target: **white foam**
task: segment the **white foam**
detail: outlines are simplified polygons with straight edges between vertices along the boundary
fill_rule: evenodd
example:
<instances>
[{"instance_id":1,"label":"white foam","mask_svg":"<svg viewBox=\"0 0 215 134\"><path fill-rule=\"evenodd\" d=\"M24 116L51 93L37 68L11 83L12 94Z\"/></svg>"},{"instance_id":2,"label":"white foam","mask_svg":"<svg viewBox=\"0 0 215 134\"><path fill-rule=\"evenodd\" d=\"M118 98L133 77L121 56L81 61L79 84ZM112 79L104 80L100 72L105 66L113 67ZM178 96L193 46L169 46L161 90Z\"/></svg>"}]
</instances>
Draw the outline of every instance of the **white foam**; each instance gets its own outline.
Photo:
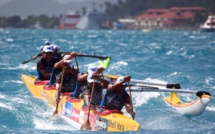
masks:
<instances>
[{"instance_id":1,"label":"white foam","mask_svg":"<svg viewBox=\"0 0 215 134\"><path fill-rule=\"evenodd\" d=\"M127 62L123 61L118 61L120 62L115 63L120 66L120 65L127 66L129 64Z\"/></svg>"},{"instance_id":2,"label":"white foam","mask_svg":"<svg viewBox=\"0 0 215 134\"><path fill-rule=\"evenodd\" d=\"M8 81L4 81L4 83L15 83L22 84L23 82L24 81L16 80L12 80Z\"/></svg>"},{"instance_id":3,"label":"white foam","mask_svg":"<svg viewBox=\"0 0 215 134\"><path fill-rule=\"evenodd\" d=\"M7 38L6 41L9 42L13 42L13 39L11 38Z\"/></svg>"},{"instance_id":4,"label":"white foam","mask_svg":"<svg viewBox=\"0 0 215 134\"><path fill-rule=\"evenodd\" d=\"M0 107L5 108L10 110L14 110L13 106L7 103L1 103L0 101Z\"/></svg>"},{"instance_id":5,"label":"white foam","mask_svg":"<svg viewBox=\"0 0 215 134\"><path fill-rule=\"evenodd\" d=\"M13 97L9 99L13 101L11 102L15 102L21 104L28 104L28 101L26 101L25 96L22 96L22 98L14 97Z\"/></svg>"},{"instance_id":6,"label":"white foam","mask_svg":"<svg viewBox=\"0 0 215 134\"><path fill-rule=\"evenodd\" d=\"M32 65L33 64L21 64L15 69L22 69L27 70L25 69L32 70L36 70L36 64Z\"/></svg>"},{"instance_id":7,"label":"white foam","mask_svg":"<svg viewBox=\"0 0 215 134\"><path fill-rule=\"evenodd\" d=\"M205 80L206 85L210 86L211 89L215 89L215 79L211 77L206 77Z\"/></svg>"},{"instance_id":8,"label":"white foam","mask_svg":"<svg viewBox=\"0 0 215 134\"><path fill-rule=\"evenodd\" d=\"M99 36L97 35L88 35L87 38L97 38Z\"/></svg>"},{"instance_id":9,"label":"white foam","mask_svg":"<svg viewBox=\"0 0 215 134\"><path fill-rule=\"evenodd\" d=\"M83 65L86 67L93 66L98 66L99 65L99 61L95 62L92 62L88 64ZM86 70L87 70L87 69L86 68Z\"/></svg>"},{"instance_id":10,"label":"white foam","mask_svg":"<svg viewBox=\"0 0 215 134\"><path fill-rule=\"evenodd\" d=\"M133 103L136 102L134 103L136 104L132 104L136 107L143 105L141 104L146 104L149 100L153 98L158 98L156 97L160 96L160 93L156 92L149 92L145 93L147 92L144 92L140 93L132 93L132 95Z\"/></svg>"},{"instance_id":11,"label":"white foam","mask_svg":"<svg viewBox=\"0 0 215 134\"><path fill-rule=\"evenodd\" d=\"M209 111L215 111L215 106L208 106L205 108Z\"/></svg>"},{"instance_id":12,"label":"white foam","mask_svg":"<svg viewBox=\"0 0 215 134\"><path fill-rule=\"evenodd\" d=\"M0 98L2 99L6 98L5 95L0 94Z\"/></svg>"},{"instance_id":13,"label":"white foam","mask_svg":"<svg viewBox=\"0 0 215 134\"><path fill-rule=\"evenodd\" d=\"M49 113L50 117L42 118L37 117L33 117L33 123L35 124L35 128L37 129L46 130L67 130L72 131L73 129L71 125L62 123L62 124L58 122L59 121L59 118L57 116L59 115L53 116L52 117L51 113ZM55 124L56 122L58 123L56 124Z\"/></svg>"},{"instance_id":14,"label":"white foam","mask_svg":"<svg viewBox=\"0 0 215 134\"><path fill-rule=\"evenodd\" d=\"M172 55L173 53L173 51L170 51L166 52L166 55Z\"/></svg>"},{"instance_id":15,"label":"white foam","mask_svg":"<svg viewBox=\"0 0 215 134\"><path fill-rule=\"evenodd\" d=\"M160 49L162 48L158 45L160 44L155 43L151 43L148 45L154 49Z\"/></svg>"},{"instance_id":16,"label":"white foam","mask_svg":"<svg viewBox=\"0 0 215 134\"><path fill-rule=\"evenodd\" d=\"M0 69L5 70L21 70L19 69L24 70L36 70L36 65L26 64L22 64L16 67L10 67L0 68Z\"/></svg>"},{"instance_id":17,"label":"white foam","mask_svg":"<svg viewBox=\"0 0 215 134\"><path fill-rule=\"evenodd\" d=\"M123 43L119 43L119 46L128 46L128 44Z\"/></svg>"},{"instance_id":18,"label":"white foam","mask_svg":"<svg viewBox=\"0 0 215 134\"><path fill-rule=\"evenodd\" d=\"M135 104L134 106L141 106L142 104L146 104L149 100L153 98L156 98L161 95L160 94L159 92L142 92L140 93L132 93L132 99L134 100ZM168 83L162 80L156 79L146 78L148 79L146 79L143 81L149 82L153 82L161 84L164 84Z\"/></svg>"},{"instance_id":19,"label":"white foam","mask_svg":"<svg viewBox=\"0 0 215 134\"><path fill-rule=\"evenodd\" d=\"M168 83L164 81L159 79L146 78L144 81L148 82L152 82L160 84L166 84Z\"/></svg>"}]
</instances>

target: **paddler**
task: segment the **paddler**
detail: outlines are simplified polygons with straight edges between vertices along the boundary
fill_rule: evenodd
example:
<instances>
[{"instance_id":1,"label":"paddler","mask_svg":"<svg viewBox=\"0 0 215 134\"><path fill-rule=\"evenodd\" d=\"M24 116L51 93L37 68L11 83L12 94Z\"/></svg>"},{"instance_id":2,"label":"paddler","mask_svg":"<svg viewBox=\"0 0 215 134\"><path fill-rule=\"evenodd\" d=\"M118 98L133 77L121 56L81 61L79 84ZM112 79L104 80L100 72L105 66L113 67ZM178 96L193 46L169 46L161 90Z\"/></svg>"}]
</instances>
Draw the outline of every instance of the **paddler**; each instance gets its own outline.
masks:
<instances>
[{"instance_id":1,"label":"paddler","mask_svg":"<svg viewBox=\"0 0 215 134\"><path fill-rule=\"evenodd\" d=\"M92 96L91 105L94 106L99 106L102 99L102 94L103 86L102 86L100 81L98 81L99 75L101 73L104 71L104 68L100 67L102 68L91 68L89 67L88 69L87 84L86 88L84 92L84 98L85 106L89 107L90 105L90 99L92 91L93 84L94 82L94 87Z\"/></svg>"},{"instance_id":2,"label":"paddler","mask_svg":"<svg viewBox=\"0 0 215 134\"><path fill-rule=\"evenodd\" d=\"M47 45L43 47L43 57L38 61L37 66L37 77L36 81L45 80L49 80L53 69L55 63L59 62L59 60L55 58L52 57L53 51L52 46L48 45Z\"/></svg>"},{"instance_id":3,"label":"paddler","mask_svg":"<svg viewBox=\"0 0 215 134\"><path fill-rule=\"evenodd\" d=\"M42 45L41 47L40 45L40 52L34 56L33 55L33 59L36 59L43 56L43 51L44 46L46 46L49 46L50 44L51 43L47 40L46 40L43 47Z\"/></svg>"},{"instance_id":4,"label":"paddler","mask_svg":"<svg viewBox=\"0 0 215 134\"><path fill-rule=\"evenodd\" d=\"M62 85L61 93L72 92L74 92L74 90L76 86L77 80L77 76L79 72L80 71L75 68L74 67L72 58L74 58L79 53L73 52L69 55L65 55L63 59L56 63L55 63L54 67L55 69L64 68L64 75L63 72L59 73L56 77L56 88L57 90L56 95L58 95L59 88L60 88L61 79L63 79L63 81L61 87ZM63 75L63 78L62 77Z\"/></svg>"},{"instance_id":5,"label":"paddler","mask_svg":"<svg viewBox=\"0 0 215 134\"><path fill-rule=\"evenodd\" d=\"M94 106L99 105L102 99L102 87L98 81L95 77L92 77L95 75L91 74L89 76L88 74L87 80L88 84L85 91L84 92L84 96L85 104L88 108L90 106L90 102L92 106ZM91 100L91 103L90 101L91 93L93 92ZM92 91L93 83L94 84L94 88Z\"/></svg>"},{"instance_id":6,"label":"paddler","mask_svg":"<svg viewBox=\"0 0 215 134\"><path fill-rule=\"evenodd\" d=\"M51 44L51 45L53 48L53 52L52 56L57 59L62 60L63 58L63 56L60 52L60 47L59 46L55 44Z\"/></svg>"},{"instance_id":7,"label":"paddler","mask_svg":"<svg viewBox=\"0 0 215 134\"><path fill-rule=\"evenodd\" d=\"M60 59L58 60L64 59L62 58L66 55L69 55L71 53L69 52L62 52L60 51L60 47L59 46L55 44L51 44L51 45L53 48L53 55L51 55L55 58Z\"/></svg>"},{"instance_id":8,"label":"paddler","mask_svg":"<svg viewBox=\"0 0 215 134\"><path fill-rule=\"evenodd\" d=\"M77 82L78 85L75 87L78 88L74 90L76 91L72 94L68 96L70 97L74 97L83 99L84 97L84 93L86 89L88 82L87 84L87 79L88 75L93 74L100 74L103 70L104 72L104 68L103 67L97 68L96 66L92 65L90 65L87 70L87 73L81 73L81 71L78 75Z\"/></svg>"},{"instance_id":9,"label":"paddler","mask_svg":"<svg viewBox=\"0 0 215 134\"><path fill-rule=\"evenodd\" d=\"M129 82L131 78L130 76L126 76L124 77L120 76L116 81L114 84L110 84L108 85L106 97L104 107L107 109L113 110L117 110L121 111L124 105L125 107L127 112L133 117L135 117L135 111L134 113L133 108L130 102L130 98L128 93L125 91L126 85L127 87L127 82Z\"/></svg>"}]
</instances>

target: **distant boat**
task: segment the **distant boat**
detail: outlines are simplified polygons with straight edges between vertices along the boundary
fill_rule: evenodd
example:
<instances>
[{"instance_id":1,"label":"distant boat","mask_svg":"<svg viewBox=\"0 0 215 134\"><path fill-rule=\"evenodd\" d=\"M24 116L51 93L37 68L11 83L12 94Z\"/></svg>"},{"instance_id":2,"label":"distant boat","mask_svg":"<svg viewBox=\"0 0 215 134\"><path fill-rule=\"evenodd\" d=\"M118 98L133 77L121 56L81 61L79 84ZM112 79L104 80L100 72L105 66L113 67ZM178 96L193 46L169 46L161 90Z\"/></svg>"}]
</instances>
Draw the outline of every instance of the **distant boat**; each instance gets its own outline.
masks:
<instances>
[{"instance_id":1,"label":"distant boat","mask_svg":"<svg viewBox=\"0 0 215 134\"><path fill-rule=\"evenodd\" d=\"M204 32L215 32L215 16L208 16L208 18L205 23L201 26L200 25L200 30Z\"/></svg>"},{"instance_id":2,"label":"distant boat","mask_svg":"<svg viewBox=\"0 0 215 134\"><path fill-rule=\"evenodd\" d=\"M73 29L77 27L75 26L79 23L81 16L78 14L76 14L72 12L69 12L65 14L61 17L60 22L59 28L62 29Z\"/></svg>"},{"instance_id":3,"label":"distant boat","mask_svg":"<svg viewBox=\"0 0 215 134\"><path fill-rule=\"evenodd\" d=\"M145 28L141 30L144 32L151 32L153 30L150 28Z\"/></svg>"},{"instance_id":4,"label":"distant boat","mask_svg":"<svg viewBox=\"0 0 215 134\"><path fill-rule=\"evenodd\" d=\"M41 22L35 22L37 23L29 28L34 29L43 29L43 28L40 23Z\"/></svg>"},{"instance_id":5,"label":"distant boat","mask_svg":"<svg viewBox=\"0 0 215 134\"><path fill-rule=\"evenodd\" d=\"M96 12L87 12L85 15L81 16L80 22L76 25L77 30L78 29L83 29L81 30L86 29L98 29L102 28L102 25L104 21L104 14Z\"/></svg>"}]
</instances>

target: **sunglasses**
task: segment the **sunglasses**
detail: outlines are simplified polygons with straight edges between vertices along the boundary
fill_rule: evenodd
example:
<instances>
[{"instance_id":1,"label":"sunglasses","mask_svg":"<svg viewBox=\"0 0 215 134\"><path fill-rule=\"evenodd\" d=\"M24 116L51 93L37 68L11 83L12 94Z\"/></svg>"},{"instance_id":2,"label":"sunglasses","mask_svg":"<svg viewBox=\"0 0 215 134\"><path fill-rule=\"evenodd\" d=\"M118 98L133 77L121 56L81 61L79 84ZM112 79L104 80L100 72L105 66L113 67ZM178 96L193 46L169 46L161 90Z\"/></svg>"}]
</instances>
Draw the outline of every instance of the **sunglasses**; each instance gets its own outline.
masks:
<instances>
[{"instance_id":1,"label":"sunglasses","mask_svg":"<svg viewBox=\"0 0 215 134\"><path fill-rule=\"evenodd\" d=\"M52 52L46 52L48 53L44 53L47 54L52 54Z\"/></svg>"}]
</instances>

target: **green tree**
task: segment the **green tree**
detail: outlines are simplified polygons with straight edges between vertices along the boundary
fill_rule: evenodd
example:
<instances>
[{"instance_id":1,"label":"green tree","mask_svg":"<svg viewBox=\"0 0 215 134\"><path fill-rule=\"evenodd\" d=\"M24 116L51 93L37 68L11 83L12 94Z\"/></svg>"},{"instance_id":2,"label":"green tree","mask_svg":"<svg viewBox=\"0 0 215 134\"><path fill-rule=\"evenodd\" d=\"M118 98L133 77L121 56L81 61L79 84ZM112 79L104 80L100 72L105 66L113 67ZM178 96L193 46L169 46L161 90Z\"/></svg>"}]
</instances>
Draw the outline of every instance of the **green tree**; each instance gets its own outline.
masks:
<instances>
[{"instance_id":1,"label":"green tree","mask_svg":"<svg viewBox=\"0 0 215 134\"><path fill-rule=\"evenodd\" d=\"M13 27L17 28L22 27L22 21L20 17L20 16L15 15L15 16L10 17L7 19L7 23L9 27Z\"/></svg>"}]
</instances>

